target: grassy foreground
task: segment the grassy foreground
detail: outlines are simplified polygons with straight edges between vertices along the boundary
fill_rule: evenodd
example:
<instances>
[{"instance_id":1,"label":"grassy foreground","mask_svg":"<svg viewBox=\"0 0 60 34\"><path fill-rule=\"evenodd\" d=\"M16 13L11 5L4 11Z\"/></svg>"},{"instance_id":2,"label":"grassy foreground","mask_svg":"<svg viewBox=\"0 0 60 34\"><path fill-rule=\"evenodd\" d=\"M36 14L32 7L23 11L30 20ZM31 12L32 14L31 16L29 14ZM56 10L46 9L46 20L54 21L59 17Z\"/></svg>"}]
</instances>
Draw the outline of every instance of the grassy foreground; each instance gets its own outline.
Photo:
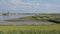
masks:
<instances>
[{"instance_id":1,"label":"grassy foreground","mask_svg":"<svg viewBox=\"0 0 60 34\"><path fill-rule=\"evenodd\" d=\"M60 34L60 24L52 24L48 25L40 24L42 25L37 25L31 24L33 25L0 25L0 34Z\"/></svg>"}]
</instances>

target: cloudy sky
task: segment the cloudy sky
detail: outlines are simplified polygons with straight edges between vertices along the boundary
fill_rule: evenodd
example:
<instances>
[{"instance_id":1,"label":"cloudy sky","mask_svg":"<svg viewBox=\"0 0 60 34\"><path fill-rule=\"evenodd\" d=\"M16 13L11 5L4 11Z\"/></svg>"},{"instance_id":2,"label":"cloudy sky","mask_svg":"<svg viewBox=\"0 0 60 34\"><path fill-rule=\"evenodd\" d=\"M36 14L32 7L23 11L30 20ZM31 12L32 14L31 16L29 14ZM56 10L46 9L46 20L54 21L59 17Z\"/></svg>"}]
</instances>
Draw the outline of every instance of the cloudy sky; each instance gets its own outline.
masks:
<instances>
[{"instance_id":1,"label":"cloudy sky","mask_svg":"<svg viewBox=\"0 0 60 34\"><path fill-rule=\"evenodd\" d=\"M15 12L20 13L18 12L23 13L60 13L60 0L0 0L0 12L9 12L7 11L11 12Z\"/></svg>"}]
</instances>

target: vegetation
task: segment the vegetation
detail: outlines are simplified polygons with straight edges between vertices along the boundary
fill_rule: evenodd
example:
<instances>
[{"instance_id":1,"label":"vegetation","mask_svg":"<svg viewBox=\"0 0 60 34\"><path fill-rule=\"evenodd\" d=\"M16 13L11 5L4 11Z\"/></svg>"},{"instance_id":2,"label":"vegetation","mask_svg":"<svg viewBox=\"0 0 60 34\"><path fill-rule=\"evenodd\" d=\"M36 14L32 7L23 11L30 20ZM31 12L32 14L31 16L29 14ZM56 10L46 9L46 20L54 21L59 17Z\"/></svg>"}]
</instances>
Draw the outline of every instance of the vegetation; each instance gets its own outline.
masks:
<instances>
[{"instance_id":1,"label":"vegetation","mask_svg":"<svg viewBox=\"0 0 60 34\"><path fill-rule=\"evenodd\" d=\"M19 18L17 19L6 20L4 21L14 22L25 21L43 21L43 22L47 21L48 22L53 19L55 22L56 20L60 20L60 14L39 14L37 15L31 16ZM60 21L57 21L59 22L60 22ZM53 22L53 21L52 20L52 22ZM57 23L57 22L56 21L56 23Z\"/></svg>"},{"instance_id":2,"label":"vegetation","mask_svg":"<svg viewBox=\"0 0 60 34\"><path fill-rule=\"evenodd\" d=\"M18 25L12 24L14 25L10 24L11 25L7 24L9 25L0 25L0 34L60 34L60 24L26 24L28 25L24 24L22 25ZM60 20L60 14L58 15L50 14L48 15L44 14L41 14L37 15L25 17L20 18L16 19L6 20L7 21L11 21L9 22L13 21L12 22L25 21L47 21L51 19Z\"/></svg>"},{"instance_id":3,"label":"vegetation","mask_svg":"<svg viewBox=\"0 0 60 34\"><path fill-rule=\"evenodd\" d=\"M0 25L0 34L60 34L60 24L58 24L46 25L43 24L39 25L35 24L37 25L33 24L29 25L14 25L10 24L12 25Z\"/></svg>"}]
</instances>

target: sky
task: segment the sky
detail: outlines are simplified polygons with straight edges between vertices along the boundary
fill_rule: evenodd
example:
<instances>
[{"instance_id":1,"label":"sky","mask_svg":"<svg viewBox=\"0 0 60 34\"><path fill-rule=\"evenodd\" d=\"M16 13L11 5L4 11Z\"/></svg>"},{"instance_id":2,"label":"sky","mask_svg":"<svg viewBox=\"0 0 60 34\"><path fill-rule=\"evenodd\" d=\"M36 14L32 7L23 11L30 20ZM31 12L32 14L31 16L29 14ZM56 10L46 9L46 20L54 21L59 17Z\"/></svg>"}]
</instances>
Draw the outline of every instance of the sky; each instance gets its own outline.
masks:
<instances>
[{"instance_id":1,"label":"sky","mask_svg":"<svg viewBox=\"0 0 60 34\"><path fill-rule=\"evenodd\" d=\"M2 12L6 12L19 13L60 13L60 0L0 0L0 14Z\"/></svg>"}]
</instances>

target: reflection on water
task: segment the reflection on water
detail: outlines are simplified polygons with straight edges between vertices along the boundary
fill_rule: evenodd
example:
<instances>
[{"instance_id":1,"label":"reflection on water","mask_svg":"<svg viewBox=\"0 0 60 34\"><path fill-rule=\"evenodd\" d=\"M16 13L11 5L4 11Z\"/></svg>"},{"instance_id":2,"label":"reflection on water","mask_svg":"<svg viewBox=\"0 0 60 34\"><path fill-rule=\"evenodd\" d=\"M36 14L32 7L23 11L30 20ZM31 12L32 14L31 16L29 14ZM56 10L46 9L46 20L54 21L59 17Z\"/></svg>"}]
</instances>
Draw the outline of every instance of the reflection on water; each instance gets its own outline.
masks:
<instances>
[{"instance_id":1,"label":"reflection on water","mask_svg":"<svg viewBox=\"0 0 60 34\"><path fill-rule=\"evenodd\" d=\"M3 20L5 20L17 18L28 16L32 16L30 15L11 15L9 16L0 16L0 24L54 24L56 23L48 22L9 22Z\"/></svg>"}]
</instances>

